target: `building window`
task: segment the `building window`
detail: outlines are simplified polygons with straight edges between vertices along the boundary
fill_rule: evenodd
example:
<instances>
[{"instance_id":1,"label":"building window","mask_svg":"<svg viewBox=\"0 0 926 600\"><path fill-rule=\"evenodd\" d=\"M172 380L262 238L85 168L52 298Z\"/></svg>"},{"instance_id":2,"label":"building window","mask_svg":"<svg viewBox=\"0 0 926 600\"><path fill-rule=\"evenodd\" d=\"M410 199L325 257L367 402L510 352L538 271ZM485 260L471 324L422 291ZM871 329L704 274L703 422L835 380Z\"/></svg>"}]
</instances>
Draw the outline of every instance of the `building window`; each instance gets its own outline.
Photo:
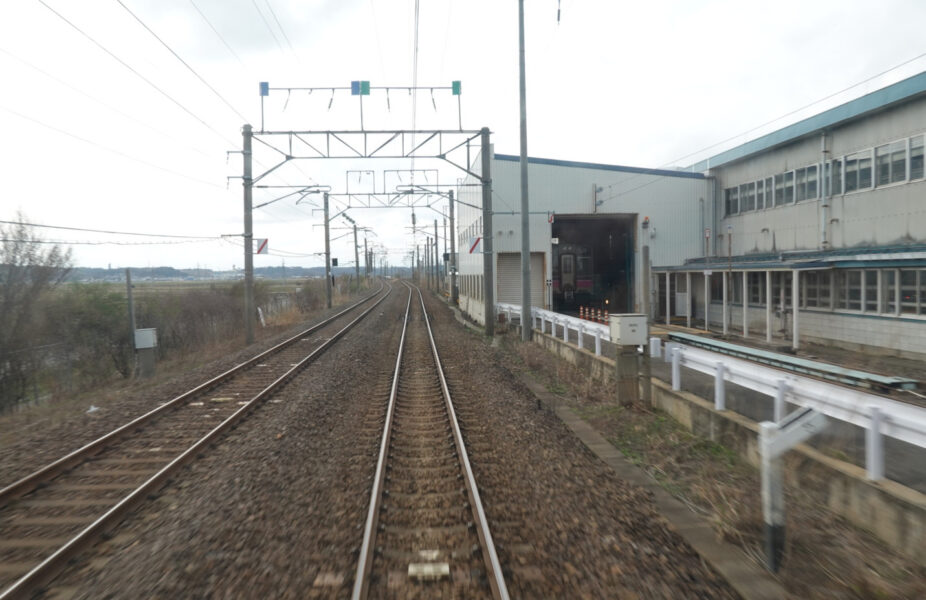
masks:
<instances>
[{"instance_id":1,"label":"building window","mask_svg":"<svg viewBox=\"0 0 926 600\"><path fill-rule=\"evenodd\" d=\"M923 272L921 271L905 269L900 271L900 291L901 313L908 314L916 314L918 311L917 300L918 274ZM926 285L926 279L919 284Z\"/></svg>"},{"instance_id":2,"label":"building window","mask_svg":"<svg viewBox=\"0 0 926 600\"><path fill-rule=\"evenodd\" d=\"M772 280L772 293L770 299L774 307L780 308L791 308L791 282L792 272L774 272ZM782 290L784 294L782 299Z\"/></svg>"},{"instance_id":3,"label":"building window","mask_svg":"<svg viewBox=\"0 0 926 600\"><path fill-rule=\"evenodd\" d=\"M736 187L726 189L726 215L733 215L739 213L739 188Z\"/></svg>"},{"instance_id":4,"label":"building window","mask_svg":"<svg viewBox=\"0 0 926 600\"><path fill-rule=\"evenodd\" d=\"M749 303L753 305L764 305L765 301L765 273L761 272L750 272L748 275Z\"/></svg>"},{"instance_id":5,"label":"building window","mask_svg":"<svg viewBox=\"0 0 926 600\"><path fill-rule=\"evenodd\" d=\"M764 208L765 204L765 191L764 193L765 180L761 180L756 183L756 209L760 210Z\"/></svg>"},{"instance_id":6,"label":"building window","mask_svg":"<svg viewBox=\"0 0 926 600\"><path fill-rule=\"evenodd\" d=\"M917 271L918 275L918 312L922 315L926 315L926 269L921 269Z\"/></svg>"},{"instance_id":7,"label":"building window","mask_svg":"<svg viewBox=\"0 0 926 600\"><path fill-rule=\"evenodd\" d=\"M878 312L878 271L874 270L864 271L864 310L867 312Z\"/></svg>"},{"instance_id":8,"label":"building window","mask_svg":"<svg viewBox=\"0 0 926 600\"><path fill-rule=\"evenodd\" d=\"M814 308L819 306L819 280L818 273L814 271L807 271L802 278L804 280L802 288L804 298L803 299L802 305L809 308Z\"/></svg>"},{"instance_id":9,"label":"building window","mask_svg":"<svg viewBox=\"0 0 926 600\"><path fill-rule=\"evenodd\" d=\"M828 164L828 168L829 170L827 174L830 182L830 186L829 195L839 195L843 193L842 187L843 175L843 161L840 159L835 159Z\"/></svg>"},{"instance_id":10,"label":"building window","mask_svg":"<svg viewBox=\"0 0 926 600\"><path fill-rule=\"evenodd\" d=\"M861 310L862 286L862 271L853 270L847 272L846 282L847 298L847 305L844 307L850 310Z\"/></svg>"},{"instance_id":11,"label":"building window","mask_svg":"<svg viewBox=\"0 0 926 600\"><path fill-rule=\"evenodd\" d=\"M742 285L743 287L742 278L743 274L739 272L728 274L728 299L730 303L741 304L742 302Z\"/></svg>"},{"instance_id":12,"label":"building window","mask_svg":"<svg viewBox=\"0 0 926 600\"><path fill-rule=\"evenodd\" d=\"M768 177L765 181L765 190L766 198L765 207L769 208L773 207L774 189L773 183L774 181L773 177Z\"/></svg>"},{"instance_id":13,"label":"building window","mask_svg":"<svg viewBox=\"0 0 926 600\"><path fill-rule=\"evenodd\" d=\"M742 199L742 205L741 209L743 212L756 210L756 183L749 183L740 187L740 196Z\"/></svg>"},{"instance_id":14,"label":"building window","mask_svg":"<svg viewBox=\"0 0 926 600\"><path fill-rule=\"evenodd\" d=\"M860 190L869 189L872 183L871 154L870 150L859 152L845 157L845 193Z\"/></svg>"},{"instance_id":15,"label":"building window","mask_svg":"<svg viewBox=\"0 0 926 600\"><path fill-rule=\"evenodd\" d=\"M924 177L924 134L911 138L910 143L910 179L919 179Z\"/></svg>"},{"instance_id":16,"label":"building window","mask_svg":"<svg viewBox=\"0 0 926 600\"><path fill-rule=\"evenodd\" d=\"M775 206L779 206L785 204L784 185L784 174L779 174L774 176L774 180L775 186L774 194Z\"/></svg>"},{"instance_id":17,"label":"building window","mask_svg":"<svg viewBox=\"0 0 926 600\"><path fill-rule=\"evenodd\" d=\"M897 302L896 298L897 294L896 286L897 280L895 270L890 269L880 271L881 285L881 312L892 314L897 312Z\"/></svg>"},{"instance_id":18,"label":"building window","mask_svg":"<svg viewBox=\"0 0 926 600\"><path fill-rule=\"evenodd\" d=\"M906 140L880 146L876 148L875 152L876 160L877 185L880 186L904 181L906 178Z\"/></svg>"},{"instance_id":19,"label":"building window","mask_svg":"<svg viewBox=\"0 0 926 600\"><path fill-rule=\"evenodd\" d=\"M784 201L787 205L794 202L794 171L789 171L784 174Z\"/></svg>"},{"instance_id":20,"label":"building window","mask_svg":"<svg viewBox=\"0 0 926 600\"><path fill-rule=\"evenodd\" d=\"M807 199L807 177L806 168L800 168L795 171L795 187L796 201L800 202Z\"/></svg>"},{"instance_id":21,"label":"building window","mask_svg":"<svg viewBox=\"0 0 926 600\"><path fill-rule=\"evenodd\" d=\"M807 181L806 185L807 195L807 199L816 199L818 196L818 165L807 167Z\"/></svg>"}]
</instances>

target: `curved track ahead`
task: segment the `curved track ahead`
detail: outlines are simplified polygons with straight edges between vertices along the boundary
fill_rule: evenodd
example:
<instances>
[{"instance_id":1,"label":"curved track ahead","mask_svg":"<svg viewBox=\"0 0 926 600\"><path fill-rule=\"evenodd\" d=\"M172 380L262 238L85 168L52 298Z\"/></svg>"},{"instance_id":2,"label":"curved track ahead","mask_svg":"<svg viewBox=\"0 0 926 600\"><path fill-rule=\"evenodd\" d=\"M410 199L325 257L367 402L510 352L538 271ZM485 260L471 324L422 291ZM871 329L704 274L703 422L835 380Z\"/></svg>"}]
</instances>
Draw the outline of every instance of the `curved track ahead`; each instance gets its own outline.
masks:
<instances>
[{"instance_id":1,"label":"curved track ahead","mask_svg":"<svg viewBox=\"0 0 926 600\"><path fill-rule=\"evenodd\" d=\"M409 286L409 297L393 380L353 591L353 598L378 597L412 598L417 597L487 597L507 599L508 593L465 448L420 291Z\"/></svg>"},{"instance_id":2,"label":"curved track ahead","mask_svg":"<svg viewBox=\"0 0 926 600\"><path fill-rule=\"evenodd\" d=\"M377 292L244 363L183 394L85 446L0 490L0 599L26 596L51 579L72 557L118 523L129 510L165 484L176 471L295 376L379 304L390 293L382 287ZM362 312L358 310L379 295L379 299Z\"/></svg>"}]
</instances>

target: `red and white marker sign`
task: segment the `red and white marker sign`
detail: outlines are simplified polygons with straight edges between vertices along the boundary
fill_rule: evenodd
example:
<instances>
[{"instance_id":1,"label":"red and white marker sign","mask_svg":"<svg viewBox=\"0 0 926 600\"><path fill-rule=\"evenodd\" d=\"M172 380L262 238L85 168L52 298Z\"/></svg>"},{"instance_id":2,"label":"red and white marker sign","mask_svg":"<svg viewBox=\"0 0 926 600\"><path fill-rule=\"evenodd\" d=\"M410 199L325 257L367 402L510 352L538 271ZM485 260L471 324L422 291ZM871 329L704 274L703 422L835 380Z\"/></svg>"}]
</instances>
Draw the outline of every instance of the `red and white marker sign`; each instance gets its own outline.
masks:
<instances>
[{"instance_id":1,"label":"red and white marker sign","mask_svg":"<svg viewBox=\"0 0 926 600\"><path fill-rule=\"evenodd\" d=\"M476 252L481 242L482 238L480 237L475 237L470 239L470 243L469 254Z\"/></svg>"},{"instance_id":2,"label":"red and white marker sign","mask_svg":"<svg viewBox=\"0 0 926 600\"><path fill-rule=\"evenodd\" d=\"M258 238L254 240L255 245L255 249L254 254L269 254L269 248L268 243L269 239L265 238Z\"/></svg>"}]
</instances>

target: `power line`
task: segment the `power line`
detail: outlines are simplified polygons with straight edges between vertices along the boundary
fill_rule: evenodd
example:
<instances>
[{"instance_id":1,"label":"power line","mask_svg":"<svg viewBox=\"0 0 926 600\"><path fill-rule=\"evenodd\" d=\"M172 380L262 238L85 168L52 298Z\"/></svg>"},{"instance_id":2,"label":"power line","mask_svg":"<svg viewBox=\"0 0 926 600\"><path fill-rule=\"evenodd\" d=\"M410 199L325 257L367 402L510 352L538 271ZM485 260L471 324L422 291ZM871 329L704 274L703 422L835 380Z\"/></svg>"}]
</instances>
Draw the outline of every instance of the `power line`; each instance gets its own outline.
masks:
<instances>
[{"instance_id":1,"label":"power line","mask_svg":"<svg viewBox=\"0 0 926 600\"><path fill-rule=\"evenodd\" d=\"M44 0L37 1L87 39L111 57L185 112L215 134L221 138L228 144L234 146L235 144L222 134L185 106L143 75L138 71L107 48L60 13L47 4Z\"/></svg>"},{"instance_id":2,"label":"power line","mask_svg":"<svg viewBox=\"0 0 926 600\"><path fill-rule=\"evenodd\" d=\"M265 3L285 40L287 43L297 63L301 64L299 57L294 48L290 40L276 14L269 0L264 0Z\"/></svg>"},{"instance_id":3,"label":"power line","mask_svg":"<svg viewBox=\"0 0 926 600\"><path fill-rule=\"evenodd\" d=\"M198 13L238 62L243 66L245 65L241 59L215 27L193 0L190 0L190 2Z\"/></svg>"},{"instance_id":4,"label":"power line","mask_svg":"<svg viewBox=\"0 0 926 600\"><path fill-rule=\"evenodd\" d=\"M260 16L266 28L270 33L278 47L281 53L284 54L284 51L280 42L278 38L273 30L264 16L257 3L256 0L252 0L253 6Z\"/></svg>"},{"instance_id":5,"label":"power line","mask_svg":"<svg viewBox=\"0 0 926 600\"><path fill-rule=\"evenodd\" d=\"M718 142L694 152L685 155L676 159L669 164L675 163L710 149L732 141L756 131L766 126L786 118L853 89L889 73L926 56L926 52L910 59L848 87L812 102L778 117L754 127L746 131Z\"/></svg>"},{"instance_id":6,"label":"power line","mask_svg":"<svg viewBox=\"0 0 926 600\"><path fill-rule=\"evenodd\" d=\"M685 155L664 164L663 168L676 164L680 161L747 135L764 127L800 112L876 79L926 56L925 52L847 87L810 103L741 133L710 145L691 153ZM653 180L620 193L627 194L656 183L660 179ZM609 188L625 184L631 180L644 175L636 174L626 180L603 186ZM598 200L602 202L615 198L620 194L615 194Z\"/></svg>"},{"instance_id":7,"label":"power line","mask_svg":"<svg viewBox=\"0 0 926 600\"><path fill-rule=\"evenodd\" d=\"M71 245L102 246L108 245L127 246L173 245L195 243L205 243L221 241L217 238L210 240L196 240L174 241L150 242L130 242L108 241L85 241L63 240L29 240L29 243L42 244ZM0 238L0 242L19 242L22 240L14 239Z\"/></svg>"},{"instance_id":8,"label":"power line","mask_svg":"<svg viewBox=\"0 0 926 600\"><path fill-rule=\"evenodd\" d=\"M192 240L206 240L221 239L221 236L189 236L169 234L159 234L132 232L104 230L85 228L81 228L70 226L62 226L41 224L21 221L16 221L0 220L0 224L14 225L41 228L64 230L95 233L135 236L166 238L174 238Z\"/></svg>"},{"instance_id":9,"label":"power line","mask_svg":"<svg viewBox=\"0 0 926 600\"><path fill-rule=\"evenodd\" d=\"M21 118L37 124L59 133L125 158L158 170L163 171L188 180L214 187L221 188L219 184L201 179L175 171L171 169L151 163L145 160L104 145L59 128L29 116L23 114L4 106L0 106L0 108Z\"/></svg>"},{"instance_id":10,"label":"power line","mask_svg":"<svg viewBox=\"0 0 926 600\"><path fill-rule=\"evenodd\" d=\"M144 28L153 36L179 61L229 108L240 118L245 122L249 121L227 100L176 52L143 21L120 0L115 1L121 6Z\"/></svg>"},{"instance_id":11,"label":"power line","mask_svg":"<svg viewBox=\"0 0 926 600\"><path fill-rule=\"evenodd\" d=\"M81 95L122 116L166 138L178 143L184 143L159 129L135 117L76 87L5 49L0 48L0 52L4 53L13 59ZM205 151L187 145L187 148L204 156L209 156Z\"/></svg>"}]
</instances>

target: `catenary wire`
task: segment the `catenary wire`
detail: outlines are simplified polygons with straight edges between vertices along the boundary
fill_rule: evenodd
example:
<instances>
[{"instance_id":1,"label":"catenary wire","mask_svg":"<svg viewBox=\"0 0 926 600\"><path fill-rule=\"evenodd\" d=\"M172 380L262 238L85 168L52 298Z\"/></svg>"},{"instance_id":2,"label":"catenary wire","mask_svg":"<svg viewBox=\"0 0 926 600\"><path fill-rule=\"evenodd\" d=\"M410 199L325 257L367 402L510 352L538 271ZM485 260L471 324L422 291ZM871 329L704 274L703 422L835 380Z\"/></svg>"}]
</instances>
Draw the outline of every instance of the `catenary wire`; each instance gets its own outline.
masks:
<instances>
[{"instance_id":1,"label":"catenary wire","mask_svg":"<svg viewBox=\"0 0 926 600\"><path fill-rule=\"evenodd\" d=\"M197 5L194 0L189 0L192 6L225 46L236 60L243 66L245 65L236 52L232 48L217 29Z\"/></svg>"},{"instance_id":2,"label":"catenary wire","mask_svg":"<svg viewBox=\"0 0 926 600\"><path fill-rule=\"evenodd\" d=\"M230 141L227 137L166 92L126 62L72 22L63 15L50 6L43 0L37 1L75 30L143 81L186 113L222 139L231 146L235 146L234 142Z\"/></svg>"},{"instance_id":3,"label":"catenary wire","mask_svg":"<svg viewBox=\"0 0 926 600\"><path fill-rule=\"evenodd\" d=\"M246 123L249 120L239 111L223 96L210 84L169 45L155 32L120 0L115 1L121 6L147 31L159 42L182 64L202 83L211 91L233 112Z\"/></svg>"},{"instance_id":4,"label":"catenary wire","mask_svg":"<svg viewBox=\"0 0 926 600\"><path fill-rule=\"evenodd\" d=\"M222 189L222 186L214 182L201 179L172 170L172 169L155 164L91 140L36 119L4 106L0 106L0 109L4 110L21 118L32 122L56 132L67 136L125 158L164 172L192 181L205 185Z\"/></svg>"},{"instance_id":5,"label":"catenary wire","mask_svg":"<svg viewBox=\"0 0 926 600\"><path fill-rule=\"evenodd\" d=\"M285 54L281 44L276 34L270 26L263 13L260 9L258 4L256 0L252 0L252 4L259 15L266 28L269 32L273 38L281 53L281 54Z\"/></svg>"},{"instance_id":6,"label":"catenary wire","mask_svg":"<svg viewBox=\"0 0 926 600\"><path fill-rule=\"evenodd\" d=\"M11 58L32 69L63 86L89 99L127 119L132 121L176 143L182 144L186 143L143 121L119 109L63 80L3 48L0 48L0 52L5 54ZM204 156L211 156L206 152L192 146L186 145L187 148L195 152Z\"/></svg>"},{"instance_id":7,"label":"catenary wire","mask_svg":"<svg viewBox=\"0 0 926 600\"><path fill-rule=\"evenodd\" d=\"M290 50L298 64L302 63L292 44L286 32L278 18L275 11L272 6L270 0L264 0L264 1L279 29Z\"/></svg>"},{"instance_id":8,"label":"catenary wire","mask_svg":"<svg viewBox=\"0 0 926 600\"><path fill-rule=\"evenodd\" d=\"M134 236L183 239L192 240L205 240L220 239L221 236L191 236L171 234L159 234L105 230L67 226L50 225L21 221L0 220L0 224L14 225L41 228L106 234Z\"/></svg>"}]
</instances>

